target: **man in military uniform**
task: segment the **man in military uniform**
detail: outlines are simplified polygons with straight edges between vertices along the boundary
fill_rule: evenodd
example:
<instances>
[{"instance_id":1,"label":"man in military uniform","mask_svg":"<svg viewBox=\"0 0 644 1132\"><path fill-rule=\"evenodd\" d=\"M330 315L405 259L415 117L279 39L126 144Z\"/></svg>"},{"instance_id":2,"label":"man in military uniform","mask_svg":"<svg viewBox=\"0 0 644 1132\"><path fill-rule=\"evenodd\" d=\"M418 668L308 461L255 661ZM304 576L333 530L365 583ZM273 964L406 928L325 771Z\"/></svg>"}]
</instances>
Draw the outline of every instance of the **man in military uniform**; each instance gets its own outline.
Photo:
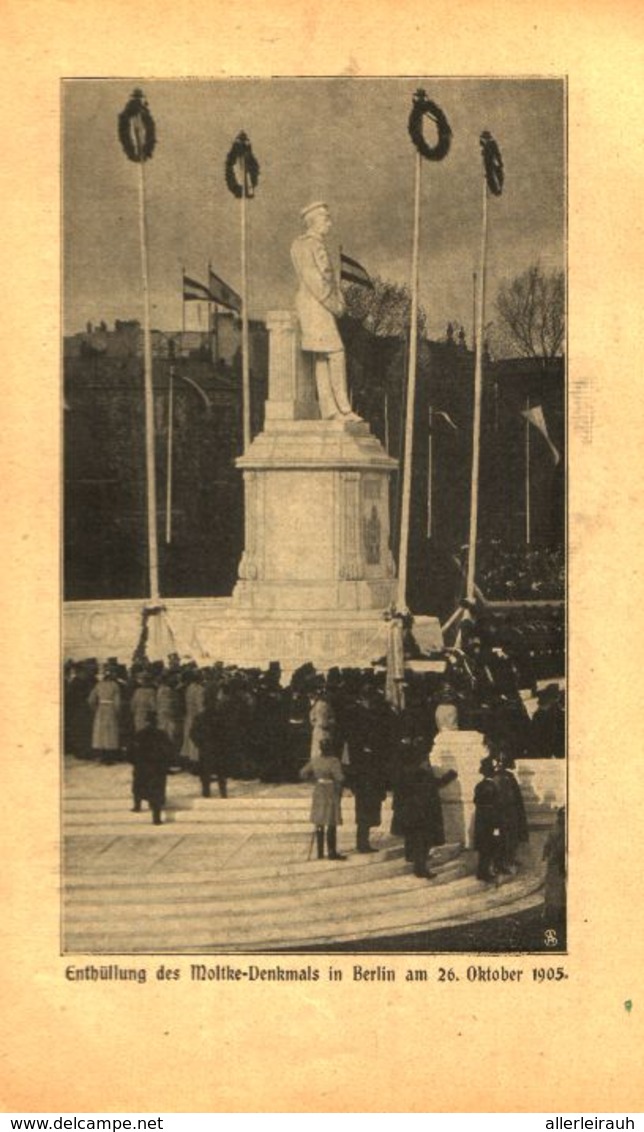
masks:
<instances>
[{"instance_id":1,"label":"man in military uniform","mask_svg":"<svg viewBox=\"0 0 644 1132\"><path fill-rule=\"evenodd\" d=\"M348 753L348 765L347 782L354 795L357 833L357 852L368 853L377 851L369 842L370 828L380 826L382 821L381 805L386 796L387 784L387 762L391 737L391 718L387 706L378 696L376 689L370 684L365 684L361 690L356 705L347 713L346 730Z\"/></svg>"},{"instance_id":2,"label":"man in military uniform","mask_svg":"<svg viewBox=\"0 0 644 1132\"><path fill-rule=\"evenodd\" d=\"M322 202L314 202L301 211L301 215L306 231L294 241L291 248L291 257L298 278L299 288L296 297L296 308L301 329L302 349L315 353L315 373L321 418L360 421L360 417L352 411L347 392L345 352L335 319L346 311L339 280L324 240L332 225L327 205Z\"/></svg>"},{"instance_id":3,"label":"man in military uniform","mask_svg":"<svg viewBox=\"0 0 644 1132\"><path fill-rule=\"evenodd\" d=\"M156 825L162 824L161 812L166 802L166 784L167 774L173 758L173 747L166 733L157 726L157 719L155 711L148 711L144 727L135 733L130 744L129 756L133 767L132 791L133 795L133 812L140 812L143 799L148 802L152 815L152 822Z\"/></svg>"}]
</instances>

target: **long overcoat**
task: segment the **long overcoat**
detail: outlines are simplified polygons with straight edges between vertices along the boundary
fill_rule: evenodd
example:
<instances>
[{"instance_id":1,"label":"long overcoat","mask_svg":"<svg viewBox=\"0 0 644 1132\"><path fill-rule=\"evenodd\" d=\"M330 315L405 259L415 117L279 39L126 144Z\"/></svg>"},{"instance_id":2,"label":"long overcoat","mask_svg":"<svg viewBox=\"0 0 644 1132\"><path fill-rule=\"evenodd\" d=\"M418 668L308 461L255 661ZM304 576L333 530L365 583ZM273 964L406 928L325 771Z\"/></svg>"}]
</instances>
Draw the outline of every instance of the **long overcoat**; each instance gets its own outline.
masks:
<instances>
[{"instance_id":1,"label":"long overcoat","mask_svg":"<svg viewBox=\"0 0 644 1132\"><path fill-rule=\"evenodd\" d=\"M342 824L341 805L341 794L343 779L342 768L338 757L323 755L312 756L299 773L302 779L314 780L314 784L310 817L311 822L317 826L335 826Z\"/></svg>"},{"instance_id":2,"label":"long overcoat","mask_svg":"<svg viewBox=\"0 0 644 1132\"><path fill-rule=\"evenodd\" d=\"M402 766L396 800L396 818L399 828L404 834L409 835L422 830L430 847L443 845L445 841L444 825L439 790L442 785L446 785L455 775L449 772L442 776L436 777L430 763L412 763Z\"/></svg>"},{"instance_id":3,"label":"long overcoat","mask_svg":"<svg viewBox=\"0 0 644 1132\"><path fill-rule=\"evenodd\" d=\"M519 844L527 842L529 838L528 824L525 806L519 784L513 774L505 768L497 772L495 779L499 792L499 799L503 847L504 853L509 860L513 860Z\"/></svg>"},{"instance_id":4,"label":"long overcoat","mask_svg":"<svg viewBox=\"0 0 644 1132\"><path fill-rule=\"evenodd\" d=\"M181 717L179 695L177 690L172 685L163 683L157 688L156 699L157 726L165 732L173 744L177 744L180 738Z\"/></svg>"},{"instance_id":5,"label":"long overcoat","mask_svg":"<svg viewBox=\"0 0 644 1132\"><path fill-rule=\"evenodd\" d=\"M192 682L187 686L185 694L185 707L186 711L184 723L184 735L181 756L193 763L197 763L199 756L198 748L191 735L192 727L196 718L204 710L205 696L205 690L203 685L197 682Z\"/></svg>"},{"instance_id":6,"label":"long overcoat","mask_svg":"<svg viewBox=\"0 0 644 1132\"><path fill-rule=\"evenodd\" d=\"M190 735L199 752L199 772L202 778L217 777L227 777L231 769L231 745L230 722L226 705L217 704L213 707L209 707L197 715L191 729Z\"/></svg>"},{"instance_id":7,"label":"long overcoat","mask_svg":"<svg viewBox=\"0 0 644 1132\"><path fill-rule=\"evenodd\" d=\"M173 752L172 745L165 732L158 728L148 726L135 734L130 745L130 760L133 765L133 793L137 799L146 799L152 809L159 809L165 806L167 773L172 760Z\"/></svg>"},{"instance_id":8,"label":"long overcoat","mask_svg":"<svg viewBox=\"0 0 644 1132\"><path fill-rule=\"evenodd\" d=\"M147 724L149 712L156 712L156 690L154 686L150 684L137 687L133 693L131 698L130 705L133 727L135 732L142 730Z\"/></svg>"},{"instance_id":9,"label":"long overcoat","mask_svg":"<svg viewBox=\"0 0 644 1132\"><path fill-rule=\"evenodd\" d=\"M387 761L389 756L390 734L390 717L386 705L379 703L370 706L360 702L347 714L347 739L349 762L348 783L354 794L356 823L370 827L380 826L382 819L381 807L387 793Z\"/></svg>"},{"instance_id":10,"label":"long overcoat","mask_svg":"<svg viewBox=\"0 0 644 1132\"><path fill-rule=\"evenodd\" d=\"M499 837L503 831L502 812L500 794L496 781L492 778L485 777L475 786L474 797L475 810L474 833L474 848L485 854L490 854L496 851L500 845ZM495 830L499 832L499 836L495 835Z\"/></svg>"},{"instance_id":11,"label":"long overcoat","mask_svg":"<svg viewBox=\"0 0 644 1132\"><path fill-rule=\"evenodd\" d=\"M291 257L297 275L299 286L295 301L296 309L301 329L301 345L304 350L323 353L329 353L343 350L343 344L337 327L336 316L344 313L344 302L340 289L339 281L324 240L314 233L307 233L294 240L291 249Z\"/></svg>"},{"instance_id":12,"label":"long overcoat","mask_svg":"<svg viewBox=\"0 0 644 1132\"><path fill-rule=\"evenodd\" d=\"M94 711L94 716L92 734L92 747L96 750L109 750L114 751L120 748L119 716L121 701L121 693L118 683L114 680L107 678L99 681L92 690L88 699L89 705Z\"/></svg>"}]
</instances>

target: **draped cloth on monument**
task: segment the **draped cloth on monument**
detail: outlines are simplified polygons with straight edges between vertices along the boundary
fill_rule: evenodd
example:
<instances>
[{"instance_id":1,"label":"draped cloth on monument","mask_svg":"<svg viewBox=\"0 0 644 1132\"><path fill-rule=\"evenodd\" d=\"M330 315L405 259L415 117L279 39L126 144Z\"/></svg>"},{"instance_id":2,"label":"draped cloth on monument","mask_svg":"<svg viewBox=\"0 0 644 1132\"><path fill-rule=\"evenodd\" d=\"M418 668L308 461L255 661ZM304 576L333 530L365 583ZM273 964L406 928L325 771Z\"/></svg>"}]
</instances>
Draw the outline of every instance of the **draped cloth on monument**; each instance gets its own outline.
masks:
<instances>
[{"instance_id":1,"label":"draped cloth on monument","mask_svg":"<svg viewBox=\"0 0 644 1132\"><path fill-rule=\"evenodd\" d=\"M404 656L403 627L401 619L397 617L392 617L388 625L387 632L386 671L385 698L395 711L400 712L404 709L405 704L404 689Z\"/></svg>"}]
</instances>

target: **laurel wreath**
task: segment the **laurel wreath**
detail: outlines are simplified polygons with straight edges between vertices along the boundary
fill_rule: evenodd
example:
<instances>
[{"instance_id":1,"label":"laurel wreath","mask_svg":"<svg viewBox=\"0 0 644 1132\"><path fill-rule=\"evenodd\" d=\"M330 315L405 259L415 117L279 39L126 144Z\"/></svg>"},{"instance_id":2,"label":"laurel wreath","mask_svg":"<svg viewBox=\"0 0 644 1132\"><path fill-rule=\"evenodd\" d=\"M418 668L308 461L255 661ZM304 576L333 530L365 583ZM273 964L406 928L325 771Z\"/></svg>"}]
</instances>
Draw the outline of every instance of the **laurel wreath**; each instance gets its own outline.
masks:
<instances>
[{"instance_id":1,"label":"laurel wreath","mask_svg":"<svg viewBox=\"0 0 644 1132\"><path fill-rule=\"evenodd\" d=\"M138 89L133 92L132 96L118 117L118 136L125 153L129 160L139 163L148 159L152 156L156 143L156 127L143 92ZM132 123L135 118L139 119L142 129L142 139L139 141L132 127Z\"/></svg>"},{"instance_id":2,"label":"laurel wreath","mask_svg":"<svg viewBox=\"0 0 644 1132\"><path fill-rule=\"evenodd\" d=\"M421 156L431 161L440 161L448 154L451 142L452 132L445 114L434 102L429 99L423 89L418 89L413 97L413 105L408 124L408 130L412 141ZM423 121L426 117L434 121L438 134L437 143L433 146L428 145L423 134Z\"/></svg>"},{"instance_id":3,"label":"laurel wreath","mask_svg":"<svg viewBox=\"0 0 644 1132\"><path fill-rule=\"evenodd\" d=\"M232 194L237 198L242 198L243 196L252 197L258 181L260 169L259 164L252 151L250 141L243 130L236 138L227 156L225 164L225 177L227 186ZM236 174L236 165L239 160L244 160L246 179L246 187L238 182Z\"/></svg>"},{"instance_id":4,"label":"laurel wreath","mask_svg":"<svg viewBox=\"0 0 644 1132\"><path fill-rule=\"evenodd\" d=\"M480 135L480 140L486 180L489 191L496 196L500 196L503 190L504 178L504 168L500 150L495 140L487 130Z\"/></svg>"},{"instance_id":5,"label":"laurel wreath","mask_svg":"<svg viewBox=\"0 0 644 1132\"><path fill-rule=\"evenodd\" d=\"M156 605L148 605L143 607L141 613L141 621L139 639L133 654L132 659L133 664L145 662L147 654L146 650L149 634L149 630L148 623L151 618L165 611L165 606L160 604Z\"/></svg>"}]
</instances>

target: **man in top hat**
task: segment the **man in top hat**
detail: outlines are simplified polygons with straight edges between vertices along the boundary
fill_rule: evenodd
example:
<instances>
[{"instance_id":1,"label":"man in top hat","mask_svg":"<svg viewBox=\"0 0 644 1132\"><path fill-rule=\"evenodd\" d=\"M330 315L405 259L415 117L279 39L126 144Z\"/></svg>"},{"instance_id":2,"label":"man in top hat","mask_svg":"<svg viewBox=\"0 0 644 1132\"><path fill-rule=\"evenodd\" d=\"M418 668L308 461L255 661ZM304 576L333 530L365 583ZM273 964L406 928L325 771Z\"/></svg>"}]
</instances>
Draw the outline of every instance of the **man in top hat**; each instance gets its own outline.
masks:
<instances>
[{"instance_id":1,"label":"man in top hat","mask_svg":"<svg viewBox=\"0 0 644 1132\"><path fill-rule=\"evenodd\" d=\"M345 306L338 277L324 239L332 227L328 206L323 202L314 202L300 212L306 230L292 243L291 256L300 286L296 296L296 308L301 329L302 349L315 353L315 374L321 418L360 421L360 417L352 411L347 391L345 351L337 327L336 318L344 314Z\"/></svg>"}]
</instances>

